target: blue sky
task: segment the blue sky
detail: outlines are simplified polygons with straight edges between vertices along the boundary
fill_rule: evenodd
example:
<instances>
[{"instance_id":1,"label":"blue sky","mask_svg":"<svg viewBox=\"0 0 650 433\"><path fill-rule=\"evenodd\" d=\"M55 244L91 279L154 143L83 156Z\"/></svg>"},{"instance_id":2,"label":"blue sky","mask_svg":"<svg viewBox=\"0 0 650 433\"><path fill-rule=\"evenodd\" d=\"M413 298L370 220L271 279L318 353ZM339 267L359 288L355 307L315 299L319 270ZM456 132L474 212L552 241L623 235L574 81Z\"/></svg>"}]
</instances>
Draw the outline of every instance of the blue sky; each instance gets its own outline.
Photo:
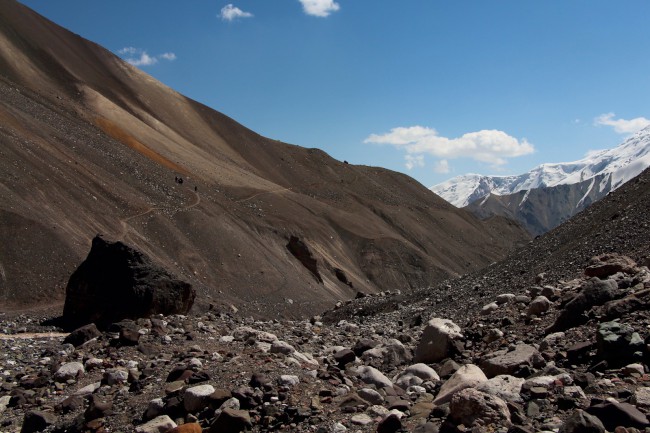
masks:
<instances>
[{"instance_id":1,"label":"blue sky","mask_svg":"<svg viewBox=\"0 0 650 433\"><path fill-rule=\"evenodd\" d=\"M634 131L650 123L650 25L650 2L646 0L398 0L250 0L232 1L113 0L21 0L26 5L68 29L111 50L178 91L220 111L264 136L307 147L320 147L335 158L353 163L386 167L409 174L427 186L467 172L487 174L519 174L541 163L577 160L590 150L614 147Z\"/></svg>"}]
</instances>

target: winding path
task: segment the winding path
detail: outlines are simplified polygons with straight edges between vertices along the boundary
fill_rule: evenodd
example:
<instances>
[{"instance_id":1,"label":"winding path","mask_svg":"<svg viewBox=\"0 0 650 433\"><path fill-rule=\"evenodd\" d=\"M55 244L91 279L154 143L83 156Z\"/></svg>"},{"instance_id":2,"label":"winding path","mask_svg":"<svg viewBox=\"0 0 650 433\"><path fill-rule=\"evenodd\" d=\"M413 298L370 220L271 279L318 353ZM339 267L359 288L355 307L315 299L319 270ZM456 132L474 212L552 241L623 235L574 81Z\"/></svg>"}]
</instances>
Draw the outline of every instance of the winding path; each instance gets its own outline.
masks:
<instances>
[{"instance_id":1,"label":"winding path","mask_svg":"<svg viewBox=\"0 0 650 433\"><path fill-rule=\"evenodd\" d=\"M170 209L177 211L182 211L191 209L199 205L201 201L200 194L196 191L192 191L195 196L194 202L186 206L180 208L164 207L150 207L143 211L139 213L119 220L122 227L122 231L118 237L123 240L128 233L129 227L129 221L138 218L142 217L151 213L157 210L161 210Z\"/></svg>"}]
</instances>

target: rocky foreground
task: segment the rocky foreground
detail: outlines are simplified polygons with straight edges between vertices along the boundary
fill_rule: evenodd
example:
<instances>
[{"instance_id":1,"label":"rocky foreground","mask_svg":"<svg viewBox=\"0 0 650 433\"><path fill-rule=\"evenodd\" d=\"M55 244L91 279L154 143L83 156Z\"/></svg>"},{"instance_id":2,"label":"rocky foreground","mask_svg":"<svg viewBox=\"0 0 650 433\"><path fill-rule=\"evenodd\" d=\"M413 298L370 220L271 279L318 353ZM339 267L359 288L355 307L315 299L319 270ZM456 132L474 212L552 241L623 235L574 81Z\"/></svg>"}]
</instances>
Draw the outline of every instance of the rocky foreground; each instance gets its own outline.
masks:
<instances>
[{"instance_id":1,"label":"rocky foreground","mask_svg":"<svg viewBox=\"0 0 650 433\"><path fill-rule=\"evenodd\" d=\"M422 304L401 304L392 312L371 316L357 314L327 325L318 316L308 321L260 321L217 312L196 316L157 317L114 323L103 333L90 324L64 336L37 334L57 329L40 324L43 318L32 315L1 315L0 390L0 432L237 432L241 431L388 432L456 432L475 431L526 432L549 431L572 432L635 431L650 428L650 377L648 370L650 355L650 271L623 256L611 255L594 259L581 279L545 284L542 275L523 292L496 295L478 314L465 317L463 311L448 311L447 318L432 317ZM361 297L338 309L363 312L391 294Z\"/></svg>"}]
</instances>

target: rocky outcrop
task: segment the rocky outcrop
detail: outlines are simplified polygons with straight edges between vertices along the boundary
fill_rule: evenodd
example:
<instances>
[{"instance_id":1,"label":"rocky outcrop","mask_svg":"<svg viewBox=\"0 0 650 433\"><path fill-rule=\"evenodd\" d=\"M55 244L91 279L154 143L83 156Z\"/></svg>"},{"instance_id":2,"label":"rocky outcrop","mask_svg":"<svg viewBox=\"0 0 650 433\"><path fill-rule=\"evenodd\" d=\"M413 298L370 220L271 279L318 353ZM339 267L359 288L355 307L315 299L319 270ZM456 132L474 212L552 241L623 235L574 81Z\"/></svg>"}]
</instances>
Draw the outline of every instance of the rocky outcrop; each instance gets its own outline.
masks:
<instances>
[{"instance_id":1,"label":"rocky outcrop","mask_svg":"<svg viewBox=\"0 0 650 433\"><path fill-rule=\"evenodd\" d=\"M318 269L318 264L317 260L304 242L299 238L295 236L291 236L286 246L289 251L314 277L321 284L323 280Z\"/></svg>"},{"instance_id":2,"label":"rocky outcrop","mask_svg":"<svg viewBox=\"0 0 650 433\"><path fill-rule=\"evenodd\" d=\"M191 285L174 277L156 265L141 252L130 247L121 242L110 242L97 235L93 240L91 250L86 259L70 277L66 290L66 298L62 318L65 325L73 329L81 325L95 323L98 327L103 327L126 318L148 317L155 314L172 314L187 313L193 305L196 294Z\"/></svg>"}]
</instances>

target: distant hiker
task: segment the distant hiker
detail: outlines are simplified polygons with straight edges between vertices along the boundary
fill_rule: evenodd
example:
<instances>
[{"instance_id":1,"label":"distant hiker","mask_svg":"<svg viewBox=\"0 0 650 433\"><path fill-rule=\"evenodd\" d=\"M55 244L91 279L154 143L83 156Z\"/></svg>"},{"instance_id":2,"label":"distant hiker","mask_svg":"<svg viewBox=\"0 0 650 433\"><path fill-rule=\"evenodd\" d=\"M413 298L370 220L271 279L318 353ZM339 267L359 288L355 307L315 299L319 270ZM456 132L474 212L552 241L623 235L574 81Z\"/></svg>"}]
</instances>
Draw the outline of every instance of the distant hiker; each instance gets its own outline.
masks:
<instances>
[{"instance_id":1,"label":"distant hiker","mask_svg":"<svg viewBox=\"0 0 650 433\"><path fill-rule=\"evenodd\" d=\"M178 178L178 183L182 185L183 183L183 178L181 177Z\"/></svg>"},{"instance_id":2,"label":"distant hiker","mask_svg":"<svg viewBox=\"0 0 650 433\"><path fill-rule=\"evenodd\" d=\"M175 176L175 182L178 183L178 176Z\"/></svg>"},{"instance_id":3,"label":"distant hiker","mask_svg":"<svg viewBox=\"0 0 650 433\"><path fill-rule=\"evenodd\" d=\"M195 193L196 192L198 192L198 189L196 185L194 188Z\"/></svg>"}]
</instances>

